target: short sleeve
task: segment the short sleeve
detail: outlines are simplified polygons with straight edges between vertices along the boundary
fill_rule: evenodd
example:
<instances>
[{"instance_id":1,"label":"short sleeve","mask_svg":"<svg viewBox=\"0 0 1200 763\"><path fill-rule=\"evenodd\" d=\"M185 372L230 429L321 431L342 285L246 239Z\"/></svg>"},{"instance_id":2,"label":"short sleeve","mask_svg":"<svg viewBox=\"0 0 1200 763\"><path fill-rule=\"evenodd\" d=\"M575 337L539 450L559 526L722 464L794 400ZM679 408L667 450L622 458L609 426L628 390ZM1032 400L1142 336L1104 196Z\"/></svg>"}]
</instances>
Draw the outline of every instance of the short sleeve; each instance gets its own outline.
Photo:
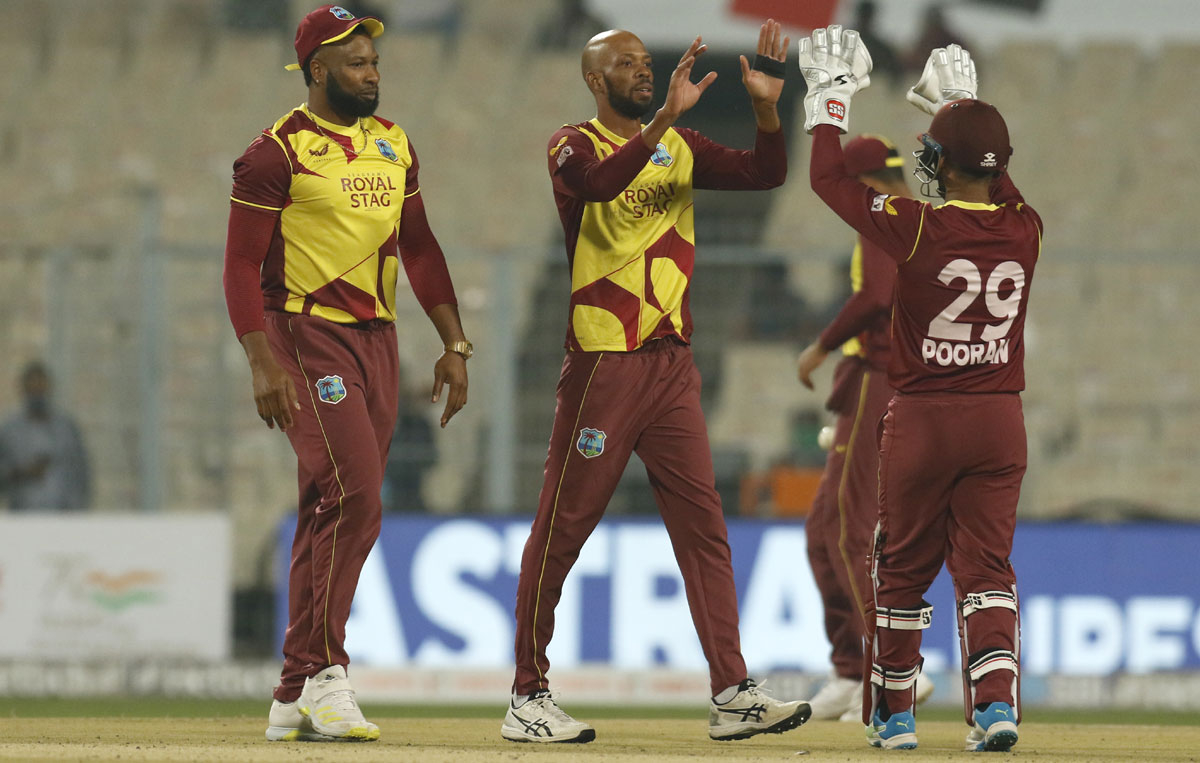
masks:
<instances>
[{"instance_id":1,"label":"short sleeve","mask_svg":"<svg viewBox=\"0 0 1200 763\"><path fill-rule=\"evenodd\" d=\"M234 163L233 187L231 201L251 207L273 211L281 211L288 202L291 179L291 165L282 147L274 137L264 133L256 139Z\"/></svg>"}]
</instances>

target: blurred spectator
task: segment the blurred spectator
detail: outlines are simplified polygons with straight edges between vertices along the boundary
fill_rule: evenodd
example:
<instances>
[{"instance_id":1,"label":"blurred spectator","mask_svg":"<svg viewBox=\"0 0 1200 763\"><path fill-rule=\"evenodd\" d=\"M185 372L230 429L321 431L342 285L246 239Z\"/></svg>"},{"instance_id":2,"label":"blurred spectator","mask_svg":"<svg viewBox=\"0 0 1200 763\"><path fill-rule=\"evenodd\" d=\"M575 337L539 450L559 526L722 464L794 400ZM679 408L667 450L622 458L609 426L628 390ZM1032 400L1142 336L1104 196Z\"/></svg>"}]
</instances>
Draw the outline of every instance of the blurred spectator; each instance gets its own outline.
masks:
<instances>
[{"instance_id":1,"label":"blurred spectator","mask_svg":"<svg viewBox=\"0 0 1200 763\"><path fill-rule=\"evenodd\" d=\"M872 79L878 74L885 74L889 80L888 84L893 87L900 79L903 74L903 69L900 59L893 46L878 34L875 28L876 16L876 3L872 0L862 0L857 7L855 24L851 27L859 32L861 40L866 44L873 60Z\"/></svg>"},{"instance_id":2,"label":"blurred spectator","mask_svg":"<svg viewBox=\"0 0 1200 763\"><path fill-rule=\"evenodd\" d=\"M609 25L603 20L591 14L586 7L586 0L560 0L558 9L540 28L537 37L539 47L554 50L576 50L583 47L594 35L607 29Z\"/></svg>"},{"instance_id":3,"label":"blurred spectator","mask_svg":"<svg viewBox=\"0 0 1200 763\"><path fill-rule=\"evenodd\" d=\"M427 390L410 389L401 370L400 376L398 413L385 468L382 496L384 510L394 512L426 512L426 507L422 494L423 477L437 462L437 453L433 427L427 416Z\"/></svg>"},{"instance_id":4,"label":"blurred spectator","mask_svg":"<svg viewBox=\"0 0 1200 763\"><path fill-rule=\"evenodd\" d=\"M23 371L20 379L22 407L0 424L0 490L6 494L11 511L61 510L74 512L90 506L90 477L87 457L78 426L70 416L55 409L52 402L50 373L41 361L33 361Z\"/></svg>"},{"instance_id":5,"label":"blurred spectator","mask_svg":"<svg viewBox=\"0 0 1200 763\"><path fill-rule=\"evenodd\" d=\"M925 13L922 28L917 40L905 60L906 70L918 73L922 71L932 49L947 46L955 43L974 52L974 49L963 36L948 26L942 6L935 4L928 7Z\"/></svg>"}]
</instances>

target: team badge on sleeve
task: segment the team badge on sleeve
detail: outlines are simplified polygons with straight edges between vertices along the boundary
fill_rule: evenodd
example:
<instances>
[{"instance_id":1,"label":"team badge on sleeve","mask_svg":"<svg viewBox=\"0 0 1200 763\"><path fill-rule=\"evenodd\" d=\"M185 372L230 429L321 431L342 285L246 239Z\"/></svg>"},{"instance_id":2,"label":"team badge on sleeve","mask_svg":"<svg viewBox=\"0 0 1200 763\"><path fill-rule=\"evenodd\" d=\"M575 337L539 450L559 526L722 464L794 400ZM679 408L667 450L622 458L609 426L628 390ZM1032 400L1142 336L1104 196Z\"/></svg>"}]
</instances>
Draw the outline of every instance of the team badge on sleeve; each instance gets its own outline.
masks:
<instances>
[{"instance_id":1,"label":"team badge on sleeve","mask_svg":"<svg viewBox=\"0 0 1200 763\"><path fill-rule=\"evenodd\" d=\"M331 375L321 378L315 384L320 400L330 404L337 404L346 397L347 393L342 377L338 375Z\"/></svg>"},{"instance_id":2,"label":"team badge on sleeve","mask_svg":"<svg viewBox=\"0 0 1200 763\"><path fill-rule=\"evenodd\" d=\"M668 167L673 163L674 159L662 142L658 142L654 152L650 158L650 161L657 166Z\"/></svg>"},{"instance_id":3,"label":"team badge on sleeve","mask_svg":"<svg viewBox=\"0 0 1200 763\"><path fill-rule=\"evenodd\" d=\"M579 438L576 443L577 450L586 458L592 458L603 454L606 437L606 433L601 430L586 427L581 429Z\"/></svg>"},{"instance_id":4,"label":"team badge on sleeve","mask_svg":"<svg viewBox=\"0 0 1200 763\"><path fill-rule=\"evenodd\" d=\"M876 212L883 211L888 197L884 194L879 194L874 197L871 204L871 211Z\"/></svg>"},{"instance_id":5,"label":"team badge on sleeve","mask_svg":"<svg viewBox=\"0 0 1200 763\"><path fill-rule=\"evenodd\" d=\"M398 160L398 156L389 141L384 138L377 138L375 142L381 154L386 158L394 162Z\"/></svg>"}]
</instances>

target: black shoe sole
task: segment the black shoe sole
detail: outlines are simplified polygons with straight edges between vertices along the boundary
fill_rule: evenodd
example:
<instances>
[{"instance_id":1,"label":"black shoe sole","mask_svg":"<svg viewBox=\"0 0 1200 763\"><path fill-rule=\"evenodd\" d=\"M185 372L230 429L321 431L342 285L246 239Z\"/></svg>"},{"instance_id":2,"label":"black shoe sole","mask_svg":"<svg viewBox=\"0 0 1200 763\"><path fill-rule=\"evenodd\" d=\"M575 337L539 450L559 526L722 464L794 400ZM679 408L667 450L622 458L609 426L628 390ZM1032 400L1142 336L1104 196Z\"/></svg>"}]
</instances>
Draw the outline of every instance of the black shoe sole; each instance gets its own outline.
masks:
<instances>
[{"instance_id":1,"label":"black shoe sole","mask_svg":"<svg viewBox=\"0 0 1200 763\"><path fill-rule=\"evenodd\" d=\"M801 703L794 714L769 727L745 732L730 736L711 738L715 741L733 741L746 739L757 735L766 733L779 734L799 727L809 720L812 714L811 706L806 703Z\"/></svg>"},{"instance_id":2,"label":"black shoe sole","mask_svg":"<svg viewBox=\"0 0 1200 763\"><path fill-rule=\"evenodd\" d=\"M538 741L531 739L513 739L506 737L501 737L507 741L517 743L548 744L579 744L588 743L594 741L596 734L594 729L588 729L581 732L578 736L568 739L550 739L546 741Z\"/></svg>"}]
</instances>

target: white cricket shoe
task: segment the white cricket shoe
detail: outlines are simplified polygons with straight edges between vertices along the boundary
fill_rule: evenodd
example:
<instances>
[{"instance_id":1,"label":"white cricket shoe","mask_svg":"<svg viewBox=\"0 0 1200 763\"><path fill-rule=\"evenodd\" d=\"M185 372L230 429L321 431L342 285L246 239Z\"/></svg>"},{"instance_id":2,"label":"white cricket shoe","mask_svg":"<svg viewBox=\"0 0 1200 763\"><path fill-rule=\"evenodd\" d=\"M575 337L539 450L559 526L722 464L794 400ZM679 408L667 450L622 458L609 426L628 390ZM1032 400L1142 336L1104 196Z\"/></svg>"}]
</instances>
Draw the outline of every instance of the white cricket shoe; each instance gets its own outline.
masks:
<instances>
[{"instance_id":1,"label":"white cricket shoe","mask_svg":"<svg viewBox=\"0 0 1200 763\"><path fill-rule=\"evenodd\" d=\"M860 683L858 693L851 699L847 707L839 719L840 721L862 723L862 692ZM925 702L934 693L935 683L923 673L918 673L915 690L915 703L919 705Z\"/></svg>"},{"instance_id":2,"label":"white cricket shoe","mask_svg":"<svg viewBox=\"0 0 1200 763\"><path fill-rule=\"evenodd\" d=\"M269 715L269 723L266 733L266 740L271 741L337 741L332 737L326 736L313 730L307 719L299 712L296 702L284 703L277 700L273 700Z\"/></svg>"},{"instance_id":3,"label":"white cricket shoe","mask_svg":"<svg viewBox=\"0 0 1200 763\"><path fill-rule=\"evenodd\" d=\"M709 737L715 740L723 741L744 739L762 733L781 733L800 726L810 718L812 711L808 703L799 701L783 702L769 696L749 678L740 684L734 697L727 702L718 704L714 699L710 704Z\"/></svg>"},{"instance_id":4,"label":"white cricket shoe","mask_svg":"<svg viewBox=\"0 0 1200 763\"><path fill-rule=\"evenodd\" d=\"M366 721L358 705L344 667L336 664L307 679L296 705L298 710L308 721L317 733L343 741L375 741L381 736L377 725Z\"/></svg>"},{"instance_id":5,"label":"white cricket shoe","mask_svg":"<svg viewBox=\"0 0 1200 763\"><path fill-rule=\"evenodd\" d=\"M514 707L515 697L510 701L501 730L503 738L515 742L554 743L586 743L595 740L595 730L587 724L574 719L559 708L549 690L541 690L532 694L518 707Z\"/></svg>"},{"instance_id":6,"label":"white cricket shoe","mask_svg":"<svg viewBox=\"0 0 1200 763\"><path fill-rule=\"evenodd\" d=\"M830 678L808 702L812 710L811 720L827 720L844 719L846 715L855 712L861 716L861 709L863 686L861 680L848 679L832 674Z\"/></svg>"}]
</instances>

